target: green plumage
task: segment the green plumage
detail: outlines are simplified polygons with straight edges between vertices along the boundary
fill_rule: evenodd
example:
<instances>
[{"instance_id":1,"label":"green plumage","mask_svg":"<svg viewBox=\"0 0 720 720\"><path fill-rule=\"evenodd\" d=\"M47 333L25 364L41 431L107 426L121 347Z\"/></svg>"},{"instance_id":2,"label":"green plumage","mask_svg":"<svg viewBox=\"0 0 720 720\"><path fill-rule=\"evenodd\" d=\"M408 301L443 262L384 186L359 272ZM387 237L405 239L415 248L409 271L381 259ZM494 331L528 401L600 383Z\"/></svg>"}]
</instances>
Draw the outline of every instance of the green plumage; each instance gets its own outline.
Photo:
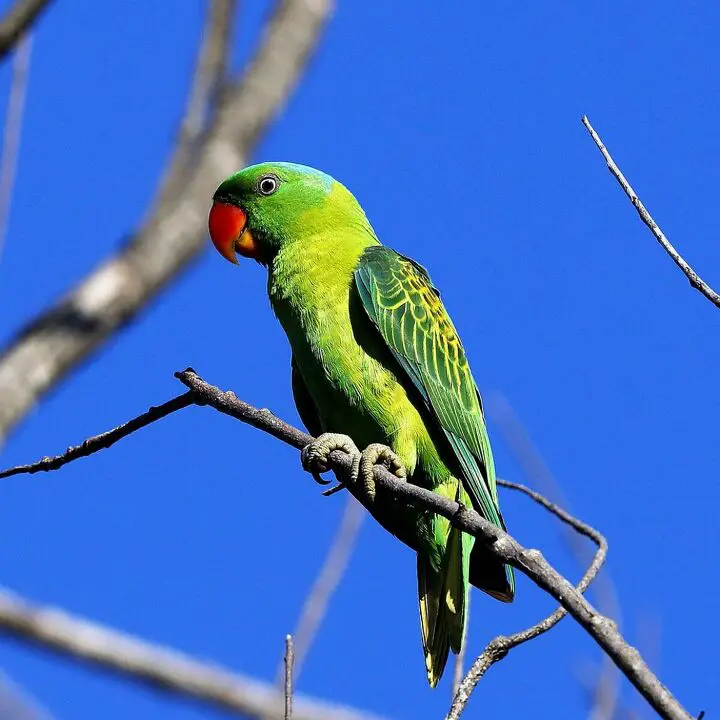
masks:
<instances>
[{"instance_id":1,"label":"green plumage","mask_svg":"<svg viewBox=\"0 0 720 720\"><path fill-rule=\"evenodd\" d=\"M279 163L251 166L222 183L215 198L239 206L247 215L247 226L257 245L257 259L269 268L268 289L271 305L288 337L293 353L291 385L301 418L312 433L333 432L348 434L360 448L376 442L390 446L405 466L409 481L475 508L486 520L505 528L498 504L494 467L481 401L458 335L426 270L415 262L380 244L358 202L344 187L323 173L301 166ZM384 526L417 551L418 587L423 645L429 682L434 687L443 673L449 650L459 653L463 639L468 591L471 583L503 601L513 600L514 575L469 536L451 527L445 518L408 508L378 506L372 512ZM260 181L269 176L277 180L277 189L267 196L258 191Z\"/></svg>"}]
</instances>

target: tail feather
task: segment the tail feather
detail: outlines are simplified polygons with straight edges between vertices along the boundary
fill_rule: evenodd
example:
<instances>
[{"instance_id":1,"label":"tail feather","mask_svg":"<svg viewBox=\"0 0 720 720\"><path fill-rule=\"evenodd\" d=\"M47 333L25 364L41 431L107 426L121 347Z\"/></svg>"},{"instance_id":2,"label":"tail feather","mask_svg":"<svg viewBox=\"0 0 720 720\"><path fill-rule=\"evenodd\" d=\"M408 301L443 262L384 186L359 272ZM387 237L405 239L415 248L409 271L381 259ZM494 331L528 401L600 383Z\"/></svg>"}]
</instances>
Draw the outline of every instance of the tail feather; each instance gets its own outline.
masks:
<instances>
[{"instance_id":1,"label":"tail feather","mask_svg":"<svg viewBox=\"0 0 720 720\"><path fill-rule=\"evenodd\" d=\"M468 583L463 581L463 574L467 579L463 559L463 546L462 533L452 528L450 532L445 552L445 567L443 588L445 605L448 616L449 641L451 650L457 654L461 651L464 627L465 609L467 602Z\"/></svg>"},{"instance_id":2,"label":"tail feather","mask_svg":"<svg viewBox=\"0 0 720 720\"><path fill-rule=\"evenodd\" d=\"M423 645L428 680L433 689L437 685L444 671L450 650L459 655L463 644L469 588L469 560L474 538L450 527L441 570L436 570L428 558L419 552L417 562L419 602Z\"/></svg>"},{"instance_id":3,"label":"tail feather","mask_svg":"<svg viewBox=\"0 0 720 720\"><path fill-rule=\"evenodd\" d=\"M482 542L476 542L470 557L470 583L496 599L506 603L512 602L514 598L515 586L513 569L497 559Z\"/></svg>"},{"instance_id":4,"label":"tail feather","mask_svg":"<svg viewBox=\"0 0 720 720\"><path fill-rule=\"evenodd\" d=\"M417 559L418 590L421 624L421 633L428 681L432 689L436 687L443 673L449 653L449 636L445 623L444 604L441 608L441 600L444 600L442 592L442 574L433 568L429 559L419 552Z\"/></svg>"}]
</instances>

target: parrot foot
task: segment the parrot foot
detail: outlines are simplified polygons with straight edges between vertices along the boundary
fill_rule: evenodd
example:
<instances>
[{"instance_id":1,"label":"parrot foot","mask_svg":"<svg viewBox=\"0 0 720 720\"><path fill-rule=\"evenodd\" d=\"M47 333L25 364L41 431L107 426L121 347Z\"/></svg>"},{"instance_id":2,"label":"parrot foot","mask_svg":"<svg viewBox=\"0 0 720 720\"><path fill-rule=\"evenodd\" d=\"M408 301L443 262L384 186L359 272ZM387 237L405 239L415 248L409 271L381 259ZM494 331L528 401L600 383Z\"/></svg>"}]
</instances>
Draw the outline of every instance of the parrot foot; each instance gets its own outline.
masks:
<instances>
[{"instance_id":1,"label":"parrot foot","mask_svg":"<svg viewBox=\"0 0 720 720\"><path fill-rule=\"evenodd\" d=\"M364 493L371 502L375 499L376 490L374 476L374 467L379 464L384 465L393 475L402 480L406 480L407 476L405 468L397 454L387 446L377 443L368 446L361 454L357 474L354 478L359 481Z\"/></svg>"},{"instance_id":2,"label":"parrot foot","mask_svg":"<svg viewBox=\"0 0 720 720\"><path fill-rule=\"evenodd\" d=\"M325 485L331 484L320 476L328 470L328 457L334 450L343 451L352 458L352 467L349 474L353 482L358 482L363 493L370 502L374 501L376 493L374 477L374 467L379 464L384 465L393 475L404 481L407 476L405 468L397 454L388 447L378 443L371 444L361 453L351 438L347 435L332 433L325 433L301 450L301 460L303 468L320 484ZM342 482L322 494L331 495L343 489L345 486Z\"/></svg>"},{"instance_id":3,"label":"parrot foot","mask_svg":"<svg viewBox=\"0 0 720 720\"><path fill-rule=\"evenodd\" d=\"M350 437L346 435L333 433L323 433L313 442L304 447L301 452L301 462L304 469L312 475L316 482L322 485L327 485L331 482L324 480L320 475L328 470L328 456L334 451L338 450L346 453L353 458L353 465L352 476L357 477L357 467L360 461L360 453L357 447Z\"/></svg>"}]
</instances>

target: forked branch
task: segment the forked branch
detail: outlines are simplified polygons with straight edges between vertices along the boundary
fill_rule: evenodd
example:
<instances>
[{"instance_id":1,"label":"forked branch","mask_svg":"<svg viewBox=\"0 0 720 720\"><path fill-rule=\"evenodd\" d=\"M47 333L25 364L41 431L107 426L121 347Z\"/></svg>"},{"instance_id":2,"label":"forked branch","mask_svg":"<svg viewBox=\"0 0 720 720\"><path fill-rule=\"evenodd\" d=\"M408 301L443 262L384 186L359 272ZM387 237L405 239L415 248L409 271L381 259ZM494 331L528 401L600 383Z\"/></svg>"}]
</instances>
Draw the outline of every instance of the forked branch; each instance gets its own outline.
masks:
<instances>
[{"instance_id":1,"label":"forked branch","mask_svg":"<svg viewBox=\"0 0 720 720\"><path fill-rule=\"evenodd\" d=\"M34 605L8 591L0 591L0 632L134 680L168 692L191 698L244 717L281 719L284 715L284 695L272 685L231 671L218 665L193 658L172 649L148 642L54 607ZM294 720L381 720L376 716L363 713L344 706L298 697L294 705Z\"/></svg>"},{"instance_id":2,"label":"forked branch","mask_svg":"<svg viewBox=\"0 0 720 720\"><path fill-rule=\"evenodd\" d=\"M531 627L508 636L498 636L492 640L474 662L458 687L446 720L457 720L465 708L475 687L491 666L507 656L510 650L545 633L557 624L568 613L564 607L559 607L554 612ZM498 485L524 493L578 533L592 540L597 546L597 550L591 563L575 589L580 593L584 592L597 575L605 560L608 548L606 539L600 532L571 515L539 493L523 485L498 479Z\"/></svg>"}]
</instances>

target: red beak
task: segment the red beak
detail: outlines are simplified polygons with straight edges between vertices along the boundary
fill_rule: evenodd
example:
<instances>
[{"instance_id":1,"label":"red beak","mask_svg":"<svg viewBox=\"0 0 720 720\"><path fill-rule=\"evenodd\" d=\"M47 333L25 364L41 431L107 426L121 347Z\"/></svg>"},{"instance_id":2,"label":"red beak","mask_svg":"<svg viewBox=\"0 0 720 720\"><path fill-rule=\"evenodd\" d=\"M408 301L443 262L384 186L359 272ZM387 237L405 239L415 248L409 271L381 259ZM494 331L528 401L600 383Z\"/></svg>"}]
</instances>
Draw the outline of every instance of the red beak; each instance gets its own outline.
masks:
<instances>
[{"instance_id":1,"label":"red beak","mask_svg":"<svg viewBox=\"0 0 720 720\"><path fill-rule=\"evenodd\" d=\"M234 264L238 264L236 253L252 256L255 248L253 240L246 228L247 220L246 214L240 207L217 201L213 205L209 214L208 224L210 237L215 247L222 256ZM242 238L246 233L249 238Z\"/></svg>"}]
</instances>

